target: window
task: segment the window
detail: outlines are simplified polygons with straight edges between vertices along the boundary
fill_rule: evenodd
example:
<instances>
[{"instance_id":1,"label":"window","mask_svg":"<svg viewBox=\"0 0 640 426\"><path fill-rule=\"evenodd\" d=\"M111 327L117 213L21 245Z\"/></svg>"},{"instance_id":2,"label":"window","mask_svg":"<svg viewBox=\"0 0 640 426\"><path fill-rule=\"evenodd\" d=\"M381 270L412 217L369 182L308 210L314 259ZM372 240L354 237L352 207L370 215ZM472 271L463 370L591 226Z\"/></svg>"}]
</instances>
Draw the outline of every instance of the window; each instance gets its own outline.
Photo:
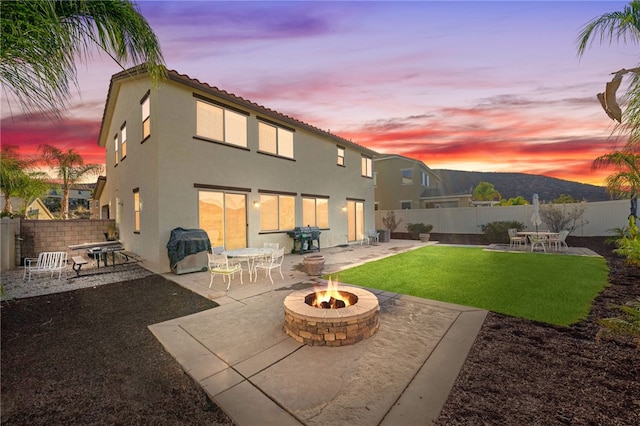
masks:
<instances>
[{"instance_id":1,"label":"window","mask_svg":"<svg viewBox=\"0 0 640 426\"><path fill-rule=\"evenodd\" d=\"M120 131L121 137L121 161L122 159L123 161L127 154L127 147L126 143L127 141L127 137L126 122L121 128L121 133Z\"/></svg>"},{"instance_id":2,"label":"window","mask_svg":"<svg viewBox=\"0 0 640 426\"><path fill-rule=\"evenodd\" d=\"M376 172L374 172L373 177L374 183L374 187L377 186L377 177L378 173Z\"/></svg>"},{"instance_id":3,"label":"window","mask_svg":"<svg viewBox=\"0 0 640 426\"><path fill-rule=\"evenodd\" d=\"M149 91L141 101L142 119L142 141L146 140L150 135L150 110Z\"/></svg>"},{"instance_id":4,"label":"window","mask_svg":"<svg viewBox=\"0 0 640 426\"><path fill-rule=\"evenodd\" d=\"M294 158L293 141L293 132L264 122L259 122L259 150L265 152L279 156L290 158Z\"/></svg>"},{"instance_id":5,"label":"window","mask_svg":"<svg viewBox=\"0 0 640 426\"><path fill-rule=\"evenodd\" d=\"M421 171L421 185L427 187L429 187L429 175L423 171L422 173Z\"/></svg>"},{"instance_id":6,"label":"window","mask_svg":"<svg viewBox=\"0 0 640 426\"><path fill-rule=\"evenodd\" d=\"M316 226L320 228L329 228L328 210L329 200L325 198L305 198L302 199L303 203L303 226Z\"/></svg>"},{"instance_id":7,"label":"window","mask_svg":"<svg viewBox=\"0 0 640 426\"><path fill-rule=\"evenodd\" d=\"M410 201L402 201L401 204L401 209L403 210L407 210L411 209L411 206L412 202Z\"/></svg>"},{"instance_id":8,"label":"window","mask_svg":"<svg viewBox=\"0 0 640 426\"><path fill-rule=\"evenodd\" d=\"M136 233L140 233L140 214L141 206L139 192L139 188L135 188L133 191L134 201L133 200L134 212L134 232Z\"/></svg>"},{"instance_id":9,"label":"window","mask_svg":"<svg viewBox=\"0 0 640 426\"><path fill-rule=\"evenodd\" d=\"M239 113L201 100L197 100L196 117L196 135L202 137L244 147L247 147L247 117Z\"/></svg>"},{"instance_id":10,"label":"window","mask_svg":"<svg viewBox=\"0 0 640 426\"><path fill-rule=\"evenodd\" d=\"M119 162L119 144L118 135L117 133L114 137L114 165L117 166Z\"/></svg>"},{"instance_id":11,"label":"window","mask_svg":"<svg viewBox=\"0 0 640 426\"><path fill-rule=\"evenodd\" d=\"M372 177L373 173L372 168L372 159L368 157L364 156L362 156L362 167L361 172L362 176L368 177Z\"/></svg>"},{"instance_id":12,"label":"window","mask_svg":"<svg viewBox=\"0 0 640 426\"><path fill-rule=\"evenodd\" d=\"M342 166L346 165L345 164L345 148L338 146L337 149L337 165Z\"/></svg>"},{"instance_id":13,"label":"window","mask_svg":"<svg viewBox=\"0 0 640 426\"><path fill-rule=\"evenodd\" d=\"M284 195L270 195L262 194L260 197L260 217L261 231L273 231L293 229L295 226L295 197Z\"/></svg>"},{"instance_id":14,"label":"window","mask_svg":"<svg viewBox=\"0 0 640 426\"><path fill-rule=\"evenodd\" d=\"M413 182L413 170L411 169L404 169L401 171L402 175L402 184L412 184Z\"/></svg>"}]
</instances>

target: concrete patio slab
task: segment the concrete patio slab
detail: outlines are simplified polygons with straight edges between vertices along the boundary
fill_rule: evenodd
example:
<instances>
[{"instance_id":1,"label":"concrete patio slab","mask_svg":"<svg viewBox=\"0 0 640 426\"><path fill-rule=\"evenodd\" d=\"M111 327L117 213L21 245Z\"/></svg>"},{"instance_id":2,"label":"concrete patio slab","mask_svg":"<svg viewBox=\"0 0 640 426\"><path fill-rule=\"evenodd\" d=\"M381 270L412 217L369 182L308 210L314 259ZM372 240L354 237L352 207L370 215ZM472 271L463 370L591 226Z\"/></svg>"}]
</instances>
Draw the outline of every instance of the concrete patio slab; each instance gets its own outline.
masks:
<instances>
[{"instance_id":1,"label":"concrete patio slab","mask_svg":"<svg viewBox=\"0 0 640 426\"><path fill-rule=\"evenodd\" d=\"M207 272L182 275L165 274L167 278L219 303L217 308L150 326L155 336L218 405L239 425L320 425L331 424L368 425L426 425L436 420L487 314L484 310L371 289L381 305L379 331L371 337L354 345L339 347L305 346L284 334L284 299L291 292L308 288L310 292L315 282L302 271L303 255L286 255L283 267L284 280L278 277L273 285L263 276L254 283L233 281L229 293L225 292L226 284L220 282L208 289L209 276ZM418 241L394 240L377 245L324 248L321 253L326 258L324 273L333 275L342 269L424 246ZM567 254L590 255L576 249Z\"/></svg>"}]
</instances>

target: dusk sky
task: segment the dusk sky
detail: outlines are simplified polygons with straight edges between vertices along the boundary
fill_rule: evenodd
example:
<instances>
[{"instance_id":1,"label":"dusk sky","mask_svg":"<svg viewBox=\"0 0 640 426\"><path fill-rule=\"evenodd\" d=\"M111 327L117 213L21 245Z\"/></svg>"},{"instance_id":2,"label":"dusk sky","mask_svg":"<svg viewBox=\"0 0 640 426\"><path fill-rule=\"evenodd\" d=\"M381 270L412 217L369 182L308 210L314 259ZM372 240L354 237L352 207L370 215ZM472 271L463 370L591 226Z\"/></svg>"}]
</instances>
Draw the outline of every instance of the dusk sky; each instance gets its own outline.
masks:
<instances>
[{"instance_id":1,"label":"dusk sky","mask_svg":"<svg viewBox=\"0 0 640 426\"><path fill-rule=\"evenodd\" d=\"M430 2L294 2L142 1L137 4L159 38L168 68L338 135L382 153L395 153L424 161L430 168L475 171L534 173L602 186L609 171L591 172L592 159L615 149L612 121L605 114L596 98L616 70L638 66L638 46L595 42L581 59L577 57L577 37L583 25L606 12L621 11L628 2L611 1L525 2ZM21 154L33 155L43 142L63 149L76 148L88 163L105 163L104 149L96 144L111 75L122 70L107 55L96 55L88 65L79 65L79 86L62 121L39 117L24 117L15 103L8 104L3 92L1 132L2 144L18 145Z\"/></svg>"}]
</instances>

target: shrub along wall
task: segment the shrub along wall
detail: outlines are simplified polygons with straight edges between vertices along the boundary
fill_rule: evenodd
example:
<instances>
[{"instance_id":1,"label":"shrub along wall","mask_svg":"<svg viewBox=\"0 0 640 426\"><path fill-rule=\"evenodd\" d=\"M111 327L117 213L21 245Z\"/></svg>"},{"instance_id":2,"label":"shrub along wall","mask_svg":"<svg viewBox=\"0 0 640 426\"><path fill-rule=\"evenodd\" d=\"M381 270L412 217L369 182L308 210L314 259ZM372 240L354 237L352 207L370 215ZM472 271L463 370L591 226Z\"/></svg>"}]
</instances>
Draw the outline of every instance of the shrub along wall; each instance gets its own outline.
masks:
<instances>
[{"instance_id":1,"label":"shrub along wall","mask_svg":"<svg viewBox=\"0 0 640 426\"><path fill-rule=\"evenodd\" d=\"M67 252L69 257L80 253L69 250L69 246L84 243L106 241L105 235L110 225L114 224L114 219L79 219L77 220L22 220L20 234L21 240L21 257L36 257L40 252L47 251L63 251Z\"/></svg>"}]
</instances>

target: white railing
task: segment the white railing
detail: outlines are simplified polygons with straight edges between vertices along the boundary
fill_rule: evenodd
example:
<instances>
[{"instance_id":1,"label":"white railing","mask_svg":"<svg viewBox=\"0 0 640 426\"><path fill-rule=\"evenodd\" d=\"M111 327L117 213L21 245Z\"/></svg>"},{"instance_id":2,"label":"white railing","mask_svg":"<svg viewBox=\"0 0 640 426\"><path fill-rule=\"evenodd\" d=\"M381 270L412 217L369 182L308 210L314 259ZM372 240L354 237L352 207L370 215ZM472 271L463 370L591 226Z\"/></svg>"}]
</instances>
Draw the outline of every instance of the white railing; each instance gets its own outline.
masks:
<instances>
[{"instance_id":1,"label":"white railing","mask_svg":"<svg viewBox=\"0 0 640 426\"><path fill-rule=\"evenodd\" d=\"M406 232L406 223L418 223L433 224L433 233L470 234L482 234L481 226L488 223L498 221L518 221L524 224L528 230L534 230L533 225L530 220L533 210L533 205L519 206L448 208L423 209L409 210L394 210L396 221L402 220L396 232ZM585 212L581 221L577 223L576 229L572 232L571 236L608 236L613 234L609 230L615 228L621 228L625 226L630 212L630 200L614 200L616 201L595 202L585 203ZM382 219L387 216L388 210L376 211L376 229L385 229ZM548 230L549 226L543 223L539 228ZM565 206L570 207L571 203Z\"/></svg>"}]
</instances>

